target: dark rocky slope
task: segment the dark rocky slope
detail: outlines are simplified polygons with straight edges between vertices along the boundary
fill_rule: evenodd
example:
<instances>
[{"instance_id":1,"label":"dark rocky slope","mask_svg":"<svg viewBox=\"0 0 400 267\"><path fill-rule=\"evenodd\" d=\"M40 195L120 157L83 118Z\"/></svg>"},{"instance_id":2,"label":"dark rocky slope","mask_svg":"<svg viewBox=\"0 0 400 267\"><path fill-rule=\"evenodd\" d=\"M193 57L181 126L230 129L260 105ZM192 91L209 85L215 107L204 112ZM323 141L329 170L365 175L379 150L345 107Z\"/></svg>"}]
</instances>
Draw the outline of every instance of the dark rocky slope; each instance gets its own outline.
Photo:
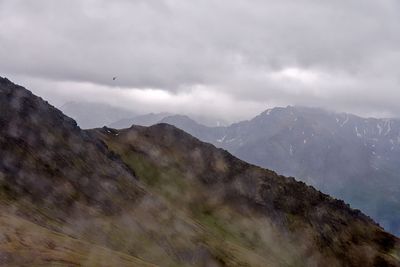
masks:
<instances>
[{"instance_id":1,"label":"dark rocky slope","mask_svg":"<svg viewBox=\"0 0 400 267\"><path fill-rule=\"evenodd\" d=\"M150 266L154 264L162 266L399 266L399 240L384 231L365 215L303 184L241 161L224 151L202 142L171 126L163 124L147 128L137 127L121 131L106 128L84 132L70 119L38 97L1 77L0 82L0 262L5 266Z\"/></svg>"},{"instance_id":2,"label":"dark rocky slope","mask_svg":"<svg viewBox=\"0 0 400 267\"><path fill-rule=\"evenodd\" d=\"M225 127L207 127L183 116L173 116L167 117L162 121L176 126L193 135L203 141L211 143L228 151L243 160L275 171L281 174L295 177L311 185L328 194L344 200L372 217L377 221L387 230L400 236L400 167L400 119L385 119L363 118L351 114L331 112L316 108L294 107L289 106L285 108L276 108L268 110L248 121L244 121Z\"/></svg>"},{"instance_id":3,"label":"dark rocky slope","mask_svg":"<svg viewBox=\"0 0 400 267\"><path fill-rule=\"evenodd\" d=\"M223 150L203 142L168 124L159 124L147 128L137 126L121 131L106 128L92 132L107 143L112 150L121 155L122 159L133 169L137 170L138 176L177 206L190 213L198 220L212 221L211 228L215 227L225 235L232 236L242 245L265 255L265 246L271 246L273 241L255 226L264 220L269 222L263 226L267 229L271 223L275 230L280 232L292 246L286 248L289 255L308 260L302 261L298 259L297 264L333 266L366 266L385 261L380 253L384 251L394 253L397 242L396 238L386 233L369 218L357 210L352 209L342 201L334 199L292 178L283 177L273 172L245 163ZM239 224L243 215L253 219L254 225ZM372 248L381 251L375 255L368 252ZM398 263L398 258L391 258L392 264ZM220 210L229 210L227 215ZM284 249L275 243L276 248ZM239 233L246 233L241 238ZM256 240L262 240L259 244Z\"/></svg>"}]
</instances>

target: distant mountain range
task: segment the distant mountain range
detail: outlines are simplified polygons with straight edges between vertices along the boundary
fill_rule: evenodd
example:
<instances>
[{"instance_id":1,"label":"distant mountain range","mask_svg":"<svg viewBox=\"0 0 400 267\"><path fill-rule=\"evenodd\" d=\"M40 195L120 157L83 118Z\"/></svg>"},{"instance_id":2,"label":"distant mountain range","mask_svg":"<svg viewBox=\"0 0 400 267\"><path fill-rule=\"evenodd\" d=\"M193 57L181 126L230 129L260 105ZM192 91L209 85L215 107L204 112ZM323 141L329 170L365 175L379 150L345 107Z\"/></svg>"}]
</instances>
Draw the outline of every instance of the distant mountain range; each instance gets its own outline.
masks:
<instances>
[{"instance_id":1,"label":"distant mountain range","mask_svg":"<svg viewBox=\"0 0 400 267\"><path fill-rule=\"evenodd\" d=\"M60 110L69 116L76 120L79 126L84 129L88 129L105 126L117 121L127 118L131 118L140 115L129 110L112 106L107 104L94 102L68 102L60 107Z\"/></svg>"},{"instance_id":2,"label":"distant mountain range","mask_svg":"<svg viewBox=\"0 0 400 267\"><path fill-rule=\"evenodd\" d=\"M212 145L200 141L181 130L164 123L149 127L136 126L123 130L103 128L84 131L77 126L76 122L24 88L0 77L0 265L9 266L300 266L400 266L400 239L386 232L360 211L352 209L342 201L336 200L303 183L247 163Z\"/></svg>"},{"instance_id":3,"label":"distant mountain range","mask_svg":"<svg viewBox=\"0 0 400 267\"><path fill-rule=\"evenodd\" d=\"M364 118L349 114L331 112L316 108L296 107L289 107L283 108L276 108L270 109L250 120L236 123L226 127L208 127L200 124L186 116L179 115L167 117L160 121L171 124L204 141L225 149L244 160L257 165L274 170L288 176L293 176L325 192L346 200L354 207L361 209L375 219L388 230L400 236L400 119L386 119Z\"/></svg>"},{"instance_id":4,"label":"distant mountain range","mask_svg":"<svg viewBox=\"0 0 400 267\"><path fill-rule=\"evenodd\" d=\"M128 118L125 118L109 124L107 124L109 127L117 129L128 128L133 125L148 126L150 126L158 123L164 119L166 117L172 116L173 114L165 112L161 113L153 113L136 116Z\"/></svg>"},{"instance_id":5,"label":"distant mountain range","mask_svg":"<svg viewBox=\"0 0 400 267\"><path fill-rule=\"evenodd\" d=\"M165 112L144 114L140 112L130 110L109 105L109 104L94 102L68 102L60 107L60 110L75 120L82 129L89 129L106 126L114 128L127 128L134 124L134 125L149 126L158 123L163 119L170 116L174 116L176 114ZM203 125L212 127L217 126L223 126L228 125L228 122L222 119L216 119L208 116L194 115L191 117Z\"/></svg>"}]
</instances>

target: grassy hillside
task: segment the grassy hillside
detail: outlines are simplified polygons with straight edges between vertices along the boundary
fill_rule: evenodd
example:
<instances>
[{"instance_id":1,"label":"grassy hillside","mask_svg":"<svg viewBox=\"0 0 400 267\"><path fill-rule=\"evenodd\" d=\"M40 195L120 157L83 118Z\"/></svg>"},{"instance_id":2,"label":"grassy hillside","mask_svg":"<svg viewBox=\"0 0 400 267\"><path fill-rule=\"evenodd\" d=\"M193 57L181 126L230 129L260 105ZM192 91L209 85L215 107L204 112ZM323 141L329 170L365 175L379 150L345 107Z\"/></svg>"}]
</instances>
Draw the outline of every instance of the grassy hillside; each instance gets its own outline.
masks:
<instances>
[{"instance_id":1,"label":"grassy hillside","mask_svg":"<svg viewBox=\"0 0 400 267\"><path fill-rule=\"evenodd\" d=\"M0 244L1 257L0 264L10 266L27 266L31 267L38 266L110 266L133 267L148 267L155 266L137 258L86 242L40 226L15 215L7 215L3 213L0 216L0 232L2 233Z\"/></svg>"},{"instance_id":2,"label":"grassy hillside","mask_svg":"<svg viewBox=\"0 0 400 267\"><path fill-rule=\"evenodd\" d=\"M103 139L113 151L120 155L125 163L132 168L149 189L164 197L174 208L182 211L213 235L247 249L267 259L278 259L279 264L290 266L307 266L324 263L333 266L357 266L361 262L366 265L386 259L389 263L398 261L398 249L395 238L382 230L369 218L357 210L353 210L341 201L333 199L293 179L280 176L273 172L247 164L235 158L228 153L196 139L170 125L161 124L150 127L135 127L120 131L105 128L97 131L96 135ZM370 253L371 248L378 249L379 253Z\"/></svg>"}]
</instances>

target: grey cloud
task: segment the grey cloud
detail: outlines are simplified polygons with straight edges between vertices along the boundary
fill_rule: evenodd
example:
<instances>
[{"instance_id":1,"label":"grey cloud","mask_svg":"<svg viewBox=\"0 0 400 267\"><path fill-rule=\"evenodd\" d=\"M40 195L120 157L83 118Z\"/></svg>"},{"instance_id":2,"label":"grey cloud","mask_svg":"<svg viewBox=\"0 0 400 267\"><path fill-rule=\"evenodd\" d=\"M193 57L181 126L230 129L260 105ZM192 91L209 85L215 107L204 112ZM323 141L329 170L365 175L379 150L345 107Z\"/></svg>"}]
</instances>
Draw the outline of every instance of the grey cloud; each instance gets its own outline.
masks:
<instances>
[{"instance_id":1,"label":"grey cloud","mask_svg":"<svg viewBox=\"0 0 400 267\"><path fill-rule=\"evenodd\" d=\"M399 85L400 69L400 3L396 0L374 1L370 0L331 1L321 0L278 1L212 0L197 1L175 0L129 0L106 1L74 0L64 1L40 0L34 1L12 0L0 0L0 72L16 76L33 77L51 81L55 84L67 81L75 82L74 86L87 82L103 86L141 89L155 88L171 92L171 105L174 106L182 94L193 94L193 86L202 85L217 98L223 95L230 99L226 102L216 100L213 105L238 104L236 112L246 113L249 104L240 106L243 102L252 103L259 108L271 104L296 104L320 106L365 114L383 114L400 115L397 101L400 97ZM290 68L319 75L318 81L306 84L300 79L272 79L271 75L282 72ZM61 94L55 90L45 93L51 98ZM116 75L118 79L114 83L111 77ZM236 113L231 117L241 117Z\"/></svg>"}]
</instances>

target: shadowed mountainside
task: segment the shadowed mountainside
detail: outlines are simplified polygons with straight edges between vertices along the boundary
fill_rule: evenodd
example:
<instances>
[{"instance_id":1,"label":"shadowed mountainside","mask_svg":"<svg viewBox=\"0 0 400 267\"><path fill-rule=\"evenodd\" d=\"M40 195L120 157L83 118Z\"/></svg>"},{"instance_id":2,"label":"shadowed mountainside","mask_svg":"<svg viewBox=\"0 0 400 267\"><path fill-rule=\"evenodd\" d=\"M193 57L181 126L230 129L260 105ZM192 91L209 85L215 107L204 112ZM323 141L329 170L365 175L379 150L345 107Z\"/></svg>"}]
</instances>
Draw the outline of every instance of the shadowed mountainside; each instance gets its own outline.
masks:
<instances>
[{"instance_id":1,"label":"shadowed mountainside","mask_svg":"<svg viewBox=\"0 0 400 267\"><path fill-rule=\"evenodd\" d=\"M333 199L302 183L241 161L225 151L198 140L170 125L162 124L150 127L135 127L119 131L107 128L83 131L74 122L59 111L25 89L0 77L0 223L1 235L0 244L1 264L9 266L149 266L153 264L163 266L399 266L399 239L385 232L370 219L358 211L350 209L344 202Z\"/></svg>"},{"instance_id":2,"label":"shadowed mountainside","mask_svg":"<svg viewBox=\"0 0 400 267\"><path fill-rule=\"evenodd\" d=\"M386 119L362 118L351 114L331 112L316 108L290 107L276 108L268 110L248 121L239 122L227 127L206 127L185 116L172 116L165 118L163 122L174 125L204 141L225 149L241 159L288 176L293 176L315 187L324 192L344 200L372 217L388 230L400 236L400 167L400 120L394 119Z\"/></svg>"},{"instance_id":3,"label":"shadowed mountainside","mask_svg":"<svg viewBox=\"0 0 400 267\"><path fill-rule=\"evenodd\" d=\"M298 261L308 253L321 252L310 256L311 260L305 265L320 264L325 260L330 266L355 265L361 263L351 262L353 257L367 259L364 245L369 243L394 238L384 233L367 217L360 212L349 208L344 202L333 199L300 182L279 175L275 173L246 163L234 157L227 152L198 140L168 124L159 124L148 128L136 126L126 130L119 131L107 128L97 131L97 135L105 141L114 152L118 153L131 168L136 170L138 177L144 181L158 193L164 196L174 205L184 210L197 220L203 223L222 236L230 237L243 246L247 246L261 255L267 255L266 247L274 246L289 254L291 259L298 257ZM281 240L273 235L265 235L262 222L266 223L264 228L272 228L288 238L285 242L292 245L287 247L280 247L276 241ZM367 260L362 265L369 265Z\"/></svg>"}]
</instances>

